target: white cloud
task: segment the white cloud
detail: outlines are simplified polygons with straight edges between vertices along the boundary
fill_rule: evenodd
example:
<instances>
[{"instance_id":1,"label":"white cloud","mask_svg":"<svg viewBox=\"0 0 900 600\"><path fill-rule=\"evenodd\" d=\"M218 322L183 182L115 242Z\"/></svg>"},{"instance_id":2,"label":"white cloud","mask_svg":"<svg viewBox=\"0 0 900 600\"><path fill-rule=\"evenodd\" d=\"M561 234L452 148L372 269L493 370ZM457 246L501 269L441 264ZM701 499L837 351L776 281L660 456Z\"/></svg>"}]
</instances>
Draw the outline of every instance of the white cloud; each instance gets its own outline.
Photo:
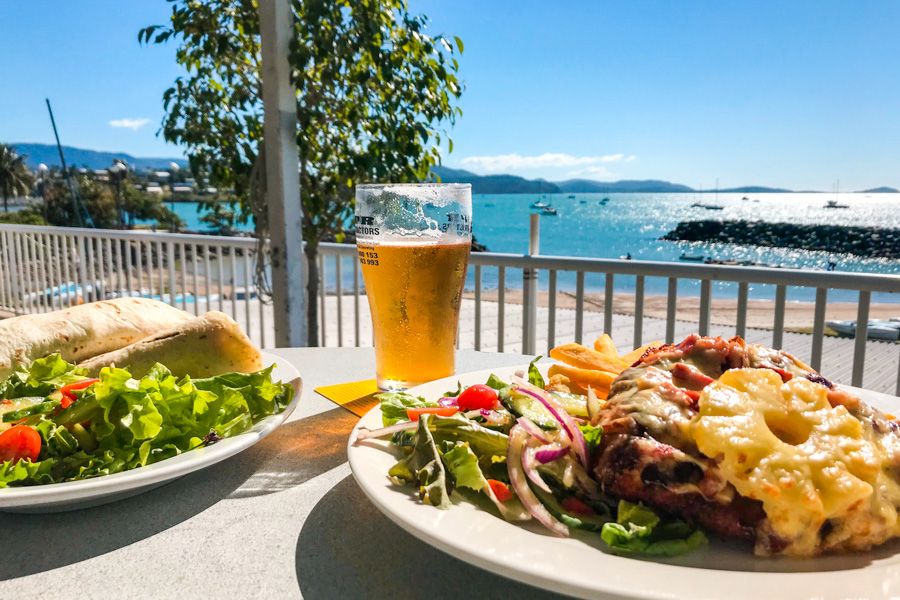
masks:
<instances>
[{"instance_id":1,"label":"white cloud","mask_svg":"<svg viewBox=\"0 0 900 600\"><path fill-rule=\"evenodd\" d=\"M632 154L626 157L624 162L630 162L636 159L637 158L636 155Z\"/></svg>"},{"instance_id":2,"label":"white cloud","mask_svg":"<svg viewBox=\"0 0 900 600\"><path fill-rule=\"evenodd\" d=\"M474 156L463 158L460 162L464 166L488 172L504 172L543 168L559 168L586 167L622 161L626 156L621 153L598 156L576 156L564 153L547 153L531 156L527 156L514 153L510 154L487 156ZM633 160L633 155L625 160Z\"/></svg>"},{"instance_id":3,"label":"white cloud","mask_svg":"<svg viewBox=\"0 0 900 600\"><path fill-rule=\"evenodd\" d=\"M136 131L150 122L149 118L122 118L108 121L109 126L116 128L124 128Z\"/></svg>"}]
</instances>

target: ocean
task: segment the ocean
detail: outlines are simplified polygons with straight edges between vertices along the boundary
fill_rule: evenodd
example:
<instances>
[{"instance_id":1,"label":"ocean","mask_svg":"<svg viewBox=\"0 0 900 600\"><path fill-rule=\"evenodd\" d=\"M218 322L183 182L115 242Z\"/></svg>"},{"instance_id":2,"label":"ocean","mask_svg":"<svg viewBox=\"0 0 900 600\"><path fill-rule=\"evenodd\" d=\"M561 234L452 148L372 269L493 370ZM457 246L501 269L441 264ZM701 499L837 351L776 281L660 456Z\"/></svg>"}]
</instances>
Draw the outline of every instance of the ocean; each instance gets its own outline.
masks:
<instances>
[{"instance_id":1,"label":"ocean","mask_svg":"<svg viewBox=\"0 0 900 600\"><path fill-rule=\"evenodd\" d=\"M540 200L557 208L558 216L541 216L540 252L544 255L614 258L630 255L636 260L678 261L681 254L700 255L725 260L746 260L789 268L825 270L829 262L834 262L836 271L868 272L900 274L900 261L889 259L873 259L845 254L712 243L669 242L658 239L683 220L717 219L724 220L744 219L801 224L837 224L900 228L900 194L839 194L839 202L849 208L825 209L826 201L836 198L832 193L737 194L682 194L545 194L477 195L473 197L473 223L475 238L493 252L526 253L528 246L530 203ZM192 230L203 230L195 202L170 204ZM646 280L646 294L665 294L667 282L660 277ZM788 300L814 300L814 289L797 288L789 290ZM713 294L720 297L734 297L736 285L716 282ZM829 294L829 301L856 301L856 293L837 289ZM751 298L773 298L773 286L751 286ZM589 276L585 282L587 291L601 291L603 286L602 276ZM617 277L616 291L633 291L634 277ZM700 284L684 281L679 289L679 294L698 295ZM496 272L488 268L483 274L483 285L488 289L496 286ZM521 273L507 271L507 287L521 287ZM560 273L558 286L574 289L575 276ZM898 294L874 294L873 302L900 302ZM722 205L724 210L710 210L689 206L696 202ZM546 287L546 276L540 286Z\"/></svg>"}]
</instances>

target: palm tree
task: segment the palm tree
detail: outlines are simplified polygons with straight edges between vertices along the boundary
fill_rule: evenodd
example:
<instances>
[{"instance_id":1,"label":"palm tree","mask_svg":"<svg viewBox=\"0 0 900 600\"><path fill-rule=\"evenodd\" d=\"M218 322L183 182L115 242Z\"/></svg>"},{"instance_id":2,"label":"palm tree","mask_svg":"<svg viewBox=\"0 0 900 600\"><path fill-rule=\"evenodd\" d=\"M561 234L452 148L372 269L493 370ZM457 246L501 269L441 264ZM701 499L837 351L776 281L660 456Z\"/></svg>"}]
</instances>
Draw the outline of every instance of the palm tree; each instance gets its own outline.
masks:
<instances>
[{"instance_id":1,"label":"palm tree","mask_svg":"<svg viewBox=\"0 0 900 600\"><path fill-rule=\"evenodd\" d=\"M8 213L8 202L9 198L27 194L31 188L33 178L25 163L24 157L18 154L11 146L0 144L0 195L3 199L4 211Z\"/></svg>"}]
</instances>

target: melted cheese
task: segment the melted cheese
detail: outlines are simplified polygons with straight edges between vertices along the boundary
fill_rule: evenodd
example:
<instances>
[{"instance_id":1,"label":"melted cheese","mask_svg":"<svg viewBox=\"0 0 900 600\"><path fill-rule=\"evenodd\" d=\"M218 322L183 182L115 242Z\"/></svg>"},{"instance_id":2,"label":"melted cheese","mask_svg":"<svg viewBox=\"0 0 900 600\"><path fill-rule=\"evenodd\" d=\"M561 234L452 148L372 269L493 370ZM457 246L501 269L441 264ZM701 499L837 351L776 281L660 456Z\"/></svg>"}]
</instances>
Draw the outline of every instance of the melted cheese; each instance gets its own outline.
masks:
<instances>
[{"instance_id":1,"label":"melted cheese","mask_svg":"<svg viewBox=\"0 0 900 600\"><path fill-rule=\"evenodd\" d=\"M725 372L718 381L706 387L700 397L698 414L691 424L689 433L702 453L718 460L722 475L741 495L761 501L767 516L761 532L788 544L783 553L804 556L830 549L860 549L879 543L898 534L896 505L900 504L900 490L892 477L884 472L893 464L893 457L873 430L871 422L855 417L843 406L832 407L828 401L826 388L802 378L783 383L779 375L768 369L736 369ZM758 537L757 552L767 553L766 535Z\"/></svg>"}]
</instances>

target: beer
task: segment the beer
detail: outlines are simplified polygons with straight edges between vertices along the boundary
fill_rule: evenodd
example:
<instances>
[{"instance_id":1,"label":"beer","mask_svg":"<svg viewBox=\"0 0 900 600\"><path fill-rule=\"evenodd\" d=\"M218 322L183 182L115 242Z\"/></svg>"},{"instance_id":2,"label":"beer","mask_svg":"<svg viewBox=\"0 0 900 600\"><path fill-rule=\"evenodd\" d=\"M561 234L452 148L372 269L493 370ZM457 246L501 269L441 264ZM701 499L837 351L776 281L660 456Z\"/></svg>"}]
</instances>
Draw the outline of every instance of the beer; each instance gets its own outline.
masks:
<instances>
[{"instance_id":1,"label":"beer","mask_svg":"<svg viewBox=\"0 0 900 600\"><path fill-rule=\"evenodd\" d=\"M358 252L372 317L379 386L385 388L404 387L452 375L454 371L454 352L461 298L471 243L410 243L400 242L372 244L358 241Z\"/></svg>"},{"instance_id":2,"label":"beer","mask_svg":"<svg viewBox=\"0 0 900 600\"><path fill-rule=\"evenodd\" d=\"M471 185L467 184L426 184L365 184L356 187L355 230L358 253L372 318L378 387L383 390L396 390L453 375L455 363L454 356L461 298L472 237Z\"/></svg>"}]
</instances>

